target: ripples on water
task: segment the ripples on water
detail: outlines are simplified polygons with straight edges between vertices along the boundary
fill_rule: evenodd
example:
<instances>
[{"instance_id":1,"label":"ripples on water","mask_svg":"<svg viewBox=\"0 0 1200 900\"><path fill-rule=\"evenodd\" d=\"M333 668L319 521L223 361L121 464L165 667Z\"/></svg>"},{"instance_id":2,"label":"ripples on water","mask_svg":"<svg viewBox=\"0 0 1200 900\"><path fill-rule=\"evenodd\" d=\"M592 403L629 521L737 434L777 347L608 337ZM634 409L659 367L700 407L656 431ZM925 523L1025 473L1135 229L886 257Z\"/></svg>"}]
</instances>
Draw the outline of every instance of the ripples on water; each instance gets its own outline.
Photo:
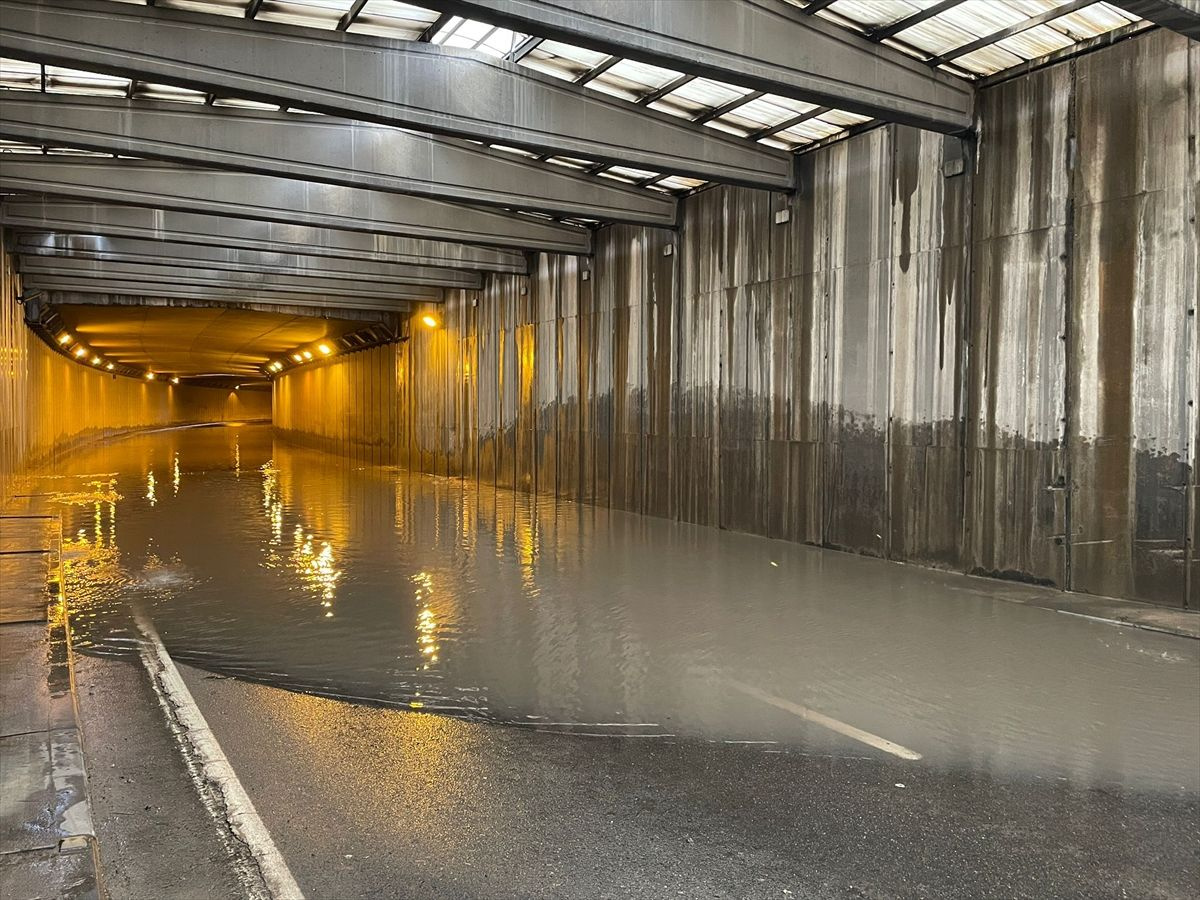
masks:
<instances>
[{"instance_id":1,"label":"ripples on water","mask_svg":"<svg viewBox=\"0 0 1200 900\"><path fill-rule=\"evenodd\" d=\"M266 426L178 430L128 439L75 456L57 478L42 482L61 508L76 646L84 652L122 656L137 649L130 610L146 612L175 658L217 672L298 690L575 734L712 740L760 745L766 750L872 756L879 752L795 713L800 706L914 749L931 765L1192 791L1200 790L1199 642L1099 624L994 599L1007 586L757 538L374 467L277 443Z\"/></svg>"}]
</instances>

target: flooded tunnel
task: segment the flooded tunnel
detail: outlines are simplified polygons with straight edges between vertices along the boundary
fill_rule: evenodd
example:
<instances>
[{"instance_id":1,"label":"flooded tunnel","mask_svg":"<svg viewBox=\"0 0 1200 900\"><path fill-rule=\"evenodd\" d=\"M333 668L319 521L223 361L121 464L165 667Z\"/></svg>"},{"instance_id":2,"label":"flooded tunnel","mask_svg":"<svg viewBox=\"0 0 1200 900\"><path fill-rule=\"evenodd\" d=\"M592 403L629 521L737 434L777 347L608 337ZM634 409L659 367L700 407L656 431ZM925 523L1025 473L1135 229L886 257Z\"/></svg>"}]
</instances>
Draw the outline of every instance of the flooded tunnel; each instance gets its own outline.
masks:
<instances>
[{"instance_id":1,"label":"flooded tunnel","mask_svg":"<svg viewBox=\"0 0 1200 900\"><path fill-rule=\"evenodd\" d=\"M1188 897L1200 891L1200 645L1197 476L1200 14L1179 0L1023 4L829 0L482 0L160 1L0 0L0 896L98 898Z\"/></svg>"}]
</instances>

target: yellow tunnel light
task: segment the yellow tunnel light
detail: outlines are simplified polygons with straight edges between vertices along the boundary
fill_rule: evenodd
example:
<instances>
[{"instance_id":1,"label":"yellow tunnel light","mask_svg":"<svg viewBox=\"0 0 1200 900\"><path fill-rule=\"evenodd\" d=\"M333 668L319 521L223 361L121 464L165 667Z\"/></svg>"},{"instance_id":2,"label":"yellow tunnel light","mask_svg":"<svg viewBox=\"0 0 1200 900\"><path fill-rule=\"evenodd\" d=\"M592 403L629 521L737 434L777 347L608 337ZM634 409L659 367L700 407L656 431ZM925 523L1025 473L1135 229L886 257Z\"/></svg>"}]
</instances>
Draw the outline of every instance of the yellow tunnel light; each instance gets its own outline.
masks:
<instances>
[{"instance_id":1,"label":"yellow tunnel light","mask_svg":"<svg viewBox=\"0 0 1200 900\"><path fill-rule=\"evenodd\" d=\"M102 361L99 356L94 356L91 361L92 365L96 366L100 365Z\"/></svg>"},{"instance_id":2,"label":"yellow tunnel light","mask_svg":"<svg viewBox=\"0 0 1200 900\"><path fill-rule=\"evenodd\" d=\"M439 327L440 323L436 317L430 314L424 314L421 319L422 323L431 329Z\"/></svg>"},{"instance_id":3,"label":"yellow tunnel light","mask_svg":"<svg viewBox=\"0 0 1200 900\"><path fill-rule=\"evenodd\" d=\"M173 376L170 380L171 384L176 385L178 385L180 380L177 376Z\"/></svg>"},{"instance_id":4,"label":"yellow tunnel light","mask_svg":"<svg viewBox=\"0 0 1200 900\"><path fill-rule=\"evenodd\" d=\"M72 335L69 333L64 333L58 337L58 343L61 345L65 345L69 343L72 339Z\"/></svg>"},{"instance_id":5,"label":"yellow tunnel light","mask_svg":"<svg viewBox=\"0 0 1200 900\"><path fill-rule=\"evenodd\" d=\"M155 380L156 376L154 372L146 372L145 375L146 380L151 381Z\"/></svg>"},{"instance_id":6,"label":"yellow tunnel light","mask_svg":"<svg viewBox=\"0 0 1200 900\"><path fill-rule=\"evenodd\" d=\"M302 363L304 360L303 356L299 353L295 353L292 358L298 363Z\"/></svg>"},{"instance_id":7,"label":"yellow tunnel light","mask_svg":"<svg viewBox=\"0 0 1200 900\"><path fill-rule=\"evenodd\" d=\"M303 356L305 360L310 360L314 357L310 350L303 351Z\"/></svg>"},{"instance_id":8,"label":"yellow tunnel light","mask_svg":"<svg viewBox=\"0 0 1200 900\"><path fill-rule=\"evenodd\" d=\"M110 371L114 370L114 364L110 362L106 365L105 369Z\"/></svg>"},{"instance_id":9,"label":"yellow tunnel light","mask_svg":"<svg viewBox=\"0 0 1200 900\"><path fill-rule=\"evenodd\" d=\"M81 358L87 355L87 349L81 346L76 349L74 354L77 358Z\"/></svg>"},{"instance_id":10,"label":"yellow tunnel light","mask_svg":"<svg viewBox=\"0 0 1200 900\"><path fill-rule=\"evenodd\" d=\"M332 353L331 347L328 344L322 343L318 346L318 350L324 355L328 355Z\"/></svg>"}]
</instances>

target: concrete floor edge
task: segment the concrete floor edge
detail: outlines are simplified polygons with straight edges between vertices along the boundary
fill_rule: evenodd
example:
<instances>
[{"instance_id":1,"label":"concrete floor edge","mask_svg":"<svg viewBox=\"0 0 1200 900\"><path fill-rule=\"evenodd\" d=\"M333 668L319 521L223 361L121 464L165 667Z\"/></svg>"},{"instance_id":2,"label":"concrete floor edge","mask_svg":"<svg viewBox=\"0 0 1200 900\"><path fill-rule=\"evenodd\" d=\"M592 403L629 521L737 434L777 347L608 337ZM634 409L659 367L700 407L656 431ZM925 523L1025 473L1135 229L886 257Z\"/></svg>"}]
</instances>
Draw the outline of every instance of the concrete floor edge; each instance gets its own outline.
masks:
<instances>
[{"instance_id":1,"label":"concrete floor edge","mask_svg":"<svg viewBox=\"0 0 1200 900\"><path fill-rule=\"evenodd\" d=\"M0 591L0 642L6 646L0 677L0 694L4 699L0 732L0 759L5 762L0 778L0 896L50 896L79 900L102 900L107 896L100 877L101 867L93 820L77 694L61 553L61 520L57 515L0 515L8 533L0 538L0 553L22 571L17 576L10 567L4 579L8 586ZM39 525L50 540L33 541L29 532Z\"/></svg>"}]
</instances>

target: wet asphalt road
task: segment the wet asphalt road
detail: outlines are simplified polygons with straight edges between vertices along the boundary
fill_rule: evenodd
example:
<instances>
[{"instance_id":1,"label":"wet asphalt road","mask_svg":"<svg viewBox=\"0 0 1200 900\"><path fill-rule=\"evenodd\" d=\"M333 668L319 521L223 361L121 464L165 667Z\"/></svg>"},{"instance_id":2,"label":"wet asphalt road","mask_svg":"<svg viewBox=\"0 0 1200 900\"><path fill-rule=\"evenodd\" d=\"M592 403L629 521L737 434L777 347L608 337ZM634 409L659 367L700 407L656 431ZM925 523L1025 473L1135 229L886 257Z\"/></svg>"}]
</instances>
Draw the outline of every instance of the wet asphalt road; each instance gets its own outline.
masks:
<instances>
[{"instance_id":1,"label":"wet asphalt road","mask_svg":"<svg viewBox=\"0 0 1200 900\"><path fill-rule=\"evenodd\" d=\"M1144 794L945 771L848 746L843 754L812 756L721 744L568 736L350 704L234 680L183 667L186 681L301 887L309 898L426 897L444 898L883 897L1193 897L1200 878L1200 804L1186 793ZM136 663L87 659L83 668L84 706L138 669ZM122 704L147 704L126 688L108 693L104 715L84 716L94 746L121 731ZM181 807L171 821L173 870L192 852L212 854L211 842L197 847L203 822ZM144 744L106 761L109 778L135 758L144 766L165 749ZM101 847L109 848L122 826L107 819L101 798ZM194 896L195 881L157 896ZM207 896L229 896L227 880Z\"/></svg>"}]
</instances>

